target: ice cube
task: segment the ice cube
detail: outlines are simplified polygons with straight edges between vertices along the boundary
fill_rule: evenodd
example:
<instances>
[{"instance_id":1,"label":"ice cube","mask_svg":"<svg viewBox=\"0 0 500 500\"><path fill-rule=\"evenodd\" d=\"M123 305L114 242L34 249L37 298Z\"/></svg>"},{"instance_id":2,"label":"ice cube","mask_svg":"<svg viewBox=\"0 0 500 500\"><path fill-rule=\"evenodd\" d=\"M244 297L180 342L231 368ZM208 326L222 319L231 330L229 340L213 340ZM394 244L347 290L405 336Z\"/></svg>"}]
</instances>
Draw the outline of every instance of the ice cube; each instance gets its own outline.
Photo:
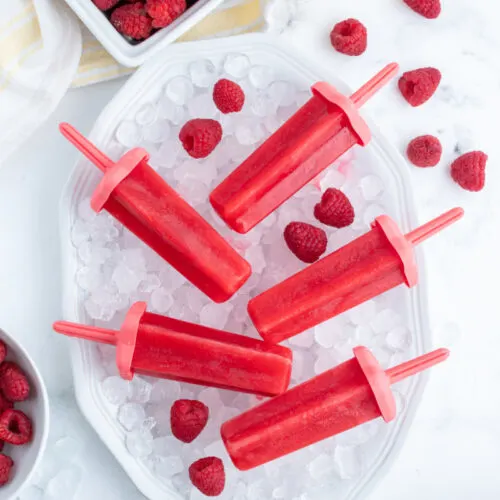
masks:
<instances>
[{"instance_id":1,"label":"ice cube","mask_svg":"<svg viewBox=\"0 0 500 500\"><path fill-rule=\"evenodd\" d=\"M151 297L151 306L153 310L161 314L167 313L172 306L174 302L174 300L170 292L164 288L158 288L152 292Z\"/></svg>"},{"instance_id":2,"label":"ice cube","mask_svg":"<svg viewBox=\"0 0 500 500\"><path fill-rule=\"evenodd\" d=\"M128 148L135 147L140 143L143 137L142 136L141 130L138 125L134 122L130 120L123 120L117 128L116 133L116 140L124 146Z\"/></svg>"},{"instance_id":3,"label":"ice cube","mask_svg":"<svg viewBox=\"0 0 500 500\"><path fill-rule=\"evenodd\" d=\"M160 279L162 283L164 289L172 292L176 290L182 286L187 282L186 278L174 269L168 268L166 271L160 274Z\"/></svg>"},{"instance_id":4,"label":"ice cube","mask_svg":"<svg viewBox=\"0 0 500 500\"><path fill-rule=\"evenodd\" d=\"M370 325L376 334L386 333L399 326L402 320L400 316L394 310L390 309L385 309L381 311L371 320Z\"/></svg>"},{"instance_id":5,"label":"ice cube","mask_svg":"<svg viewBox=\"0 0 500 500\"><path fill-rule=\"evenodd\" d=\"M180 456L173 455L163 457L155 466L155 473L164 478L172 478L176 474L178 474L184 471L184 464Z\"/></svg>"},{"instance_id":6,"label":"ice cube","mask_svg":"<svg viewBox=\"0 0 500 500\"><path fill-rule=\"evenodd\" d=\"M178 399L181 391L181 387L179 382L159 379L154 384L151 391L150 400L153 402L174 401Z\"/></svg>"},{"instance_id":7,"label":"ice cube","mask_svg":"<svg viewBox=\"0 0 500 500\"><path fill-rule=\"evenodd\" d=\"M84 221L92 223L96 217L96 213L94 211L91 207L90 202L90 198L84 198L78 205L77 212L79 217Z\"/></svg>"},{"instance_id":8,"label":"ice cube","mask_svg":"<svg viewBox=\"0 0 500 500\"><path fill-rule=\"evenodd\" d=\"M57 440L54 446L53 451L59 461L67 464L72 462L78 458L81 454L84 448L84 443L79 439L70 436L66 436Z\"/></svg>"},{"instance_id":9,"label":"ice cube","mask_svg":"<svg viewBox=\"0 0 500 500\"><path fill-rule=\"evenodd\" d=\"M262 248L259 246L252 246L245 254L245 256L251 265L254 273L259 274L263 272L266 266L266 260Z\"/></svg>"},{"instance_id":10,"label":"ice cube","mask_svg":"<svg viewBox=\"0 0 500 500\"><path fill-rule=\"evenodd\" d=\"M278 117L282 122L286 122L297 110L297 108L295 104L292 105L284 107L283 106L278 109L278 114L277 112Z\"/></svg>"},{"instance_id":11,"label":"ice cube","mask_svg":"<svg viewBox=\"0 0 500 500\"><path fill-rule=\"evenodd\" d=\"M356 327L355 336L356 342L360 345L369 346L373 344L376 339L373 331L369 325L359 325Z\"/></svg>"},{"instance_id":12,"label":"ice cube","mask_svg":"<svg viewBox=\"0 0 500 500\"><path fill-rule=\"evenodd\" d=\"M165 98L165 97L160 100L159 105L159 112L160 116L170 121L174 125L179 125L183 124L186 120L185 115L186 115L186 111L184 107L173 102L169 98Z\"/></svg>"},{"instance_id":13,"label":"ice cube","mask_svg":"<svg viewBox=\"0 0 500 500\"><path fill-rule=\"evenodd\" d=\"M374 175L370 175L363 177L360 181L360 188L363 196L365 200L370 201L374 200L380 196L383 192L384 186L381 179Z\"/></svg>"},{"instance_id":14,"label":"ice cube","mask_svg":"<svg viewBox=\"0 0 500 500\"><path fill-rule=\"evenodd\" d=\"M335 464L331 456L327 455L326 453L322 453L314 459L309 463L308 468L310 474L313 479L319 481L325 479L325 477L332 475L335 468Z\"/></svg>"},{"instance_id":15,"label":"ice cube","mask_svg":"<svg viewBox=\"0 0 500 500\"><path fill-rule=\"evenodd\" d=\"M120 405L124 403L129 396L130 390L130 383L125 380L119 376L110 376L105 379L102 383L102 390L104 395L109 402L115 405Z\"/></svg>"},{"instance_id":16,"label":"ice cube","mask_svg":"<svg viewBox=\"0 0 500 500\"><path fill-rule=\"evenodd\" d=\"M214 328L219 329L223 329L228 319L233 307L230 303L220 304L216 304L210 303L203 307L200 313L200 322L204 325Z\"/></svg>"},{"instance_id":17,"label":"ice cube","mask_svg":"<svg viewBox=\"0 0 500 500\"><path fill-rule=\"evenodd\" d=\"M146 126L150 125L154 123L157 117L157 108L151 103L145 103L137 112L135 118L136 123L140 126Z\"/></svg>"},{"instance_id":18,"label":"ice cube","mask_svg":"<svg viewBox=\"0 0 500 500\"><path fill-rule=\"evenodd\" d=\"M129 249L125 249L121 251L121 258L127 267L134 270L142 271L146 271L146 261L143 250L140 248L131 248Z\"/></svg>"},{"instance_id":19,"label":"ice cube","mask_svg":"<svg viewBox=\"0 0 500 500\"><path fill-rule=\"evenodd\" d=\"M198 118L211 119L215 117L217 113L217 109L214 102L212 95L208 93L203 93L192 98L189 102L187 106L188 111L191 118Z\"/></svg>"},{"instance_id":20,"label":"ice cube","mask_svg":"<svg viewBox=\"0 0 500 500\"><path fill-rule=\"evenodd\" d=\"M150 273L146 275L146 276L140 284L138 288L139 292L150 293L157 289L161 286L161 282L158 276L155 274Z\"/></svg>"},{"instance_id":21,"label":"ice cube","mask_svg":"<svg viewBox=\"0 0 500 500\"><path fill-rule=\"evenodd\" d=\"M150 399L153 385L136 374L130 383L130 399L134 401L142 404L147 403Z\"/></svg>"},{"instance_id":22,"label":"ice cube","mask_svg":"<svg viewBox=\"0 0 500 500\"><path fill-rule=\"evenodd\" d=\"M218 70L214 64L210 60L206 59L202 59L192 62L189 66L189 73L192 81L196 86L204 88L212 86L215 82L217 78L218 74Z\"/></svg>"},{"instance_id":23,"label":"ice cube","mask_svg":"<svg viewBox=\"0 0 500 500\"><path fill-rule=\"evenodd\" d=\"M207 202L210 190L208 185L198 181L190 179L186 179L183 183L179 184L177 190L180 195L189 202L192 206L196 207L203 203Z\"/></svg>"},{"instance_id":24,"label":"ice cube","mask_svg":"<svg viewBox=\"0 0 500 500\"><path fill-rule=\"evenodd\" d=\"M406 326L399 326L390 330L386 338L386 343L389 349L396 351L404 351L411 346L412 342L412 338L411 333Z\"/></svg>"},{"instance_id":25,"label":"ice cube","mask_svg":"<svg viewBox=\"0 0 500 500\"><path fill-rule=\"evenodd\" d=\"M230 76L236 79L241 79L246 77L250 69L251 65L250 61L247 55L234 53L235 54L228 54L225 59L224 64L224 71Z\"/></svg>"},{"instance_id":26,"label":"ice cube","mask_svg":"<svg viewBox=\"0 0 500 500\"><path fill-rule=\"evenodd\" d=\"M161 457L167 457L176 456L180 455L182 448L182 442L173 436L165 436L154 439L153 444L153 453ZM176 473L175 471L172 475Z\"/></svg>"},{"instance_id":27,"label":"ice cube","mask_svg":"<svg viewBox=\"0 0 500 500\"><path fill-rule=\"evenodd\" d=\"M274 70L268 66L258 65L251 68L249 72L249 81L255 88L260 89L264 89L268 87L274 79Z\"/></svg>"},{"instance_id":28,"label":"ice cube","mask_svg":"<svg viewBox=\"0 0 500 500\"><path fill-rule=\"evenodd\" d=\"M314 329L312 328L290 338L289 341L292 345L305 348L308 348L312 346L314 342Z\"/></svg>"},{"instance_id":29,"label":"ice cube","mask_svg":"<svg viewBox=\"0 0 500 500\"><path fill-rule=\"evenodd\" d=\"M255 96L251 103L251 109L254 114L260 117L265 117L276 114L278 107L278 103L274 100L270 96L263 93L260 93Z\"/></svg>"},{"instance_id":30,"label":"ice cube","mask_svg":"<svg viewBox=\"0 0 500 500\"><path fill-rule=\"evenodd\" d=\"M193 85L188 77L182 76L176 76L170 80L167 84L165 88L165 96L171 101L175 104L181 106L187 103L192 97L194 93Z\"/></svg>"},{"instance_id":31,"label":"ice cube","mask_svg":"<svg viewBox=\"0 0 500 500\"><path fill-rule=\"evenodd\" d=\"M160 119L151 124L144 128L144 139L154 144L162 143L170 137L171 129L170 123L166 120L162 120Z\"/></svg>"},{"instance_id":32,"label":"ice cube","mask_svg":"<svg viewBox=\"0 0 500 500\"><path fill-rule=\"evenodd\" d=\"M82 473L80 468L76 466L72 466L70 467L64 468L57 473L52 479L50 479L45 490L44 500L58 500L62 499L66 500L70 500L74 498L80 487L82 477Z\"/></svg>"},{"instance_id":33,"label":"ice cube","mask_svg":"<svg viewBox=\"0 0 500 500\"><path fill-rule=\"evenodd\" d=\"M358 476L362 469L362 465L357 454L356 448L340 446L337 446L334 452L333 460L336 472L341 479L350 479Z\"/></svg>"},{"instance_id":34,"label":"ice cube","mask_svg":"<svg viewBox=\"0 0 500 500\"><path fill-rule=\"evenodd\" d=\"M322 178L320 182L320 187L323 192L330 188L335 188L340 189L345 184L346 180L346 176L335 168L330 168Z\"/></svg>"},{"instance_id":35,"label":"ice cube","mask_svg":"<svg viewBox=\"0 0 500 500\"><path fill-rule=\"evenodd\" d=\"M71 240L74 246L78 248L83 242L87 241L90 237L89 225L85 222L81 220L77 220L73 225L71 232Z\"/></svg>"},{"instance_id":36,"label":"ice cube","mask_svg":"<svg viewBox=\"0 0 500 500\"><path fill-rule=\"evenodd\" d=\"M141 281L145 278L145 273L136 269L129 268L124 262L120 262L116 267L112 275L112 279L113 283L117 286L119 292L125 294L129 294L137 290Z\"/></svg>"},{"instance_id":37,"label":"ice cube","mask_svg":"<svg viewBox=\"0 0 500 500\"><path fill-rule=\"evenodd\" d=\"M294 84L288 81L275 81L269 86L268 93L273 102L280 106L290 106L295 103L296 92L297 92Z\"/></svg>"},{"instance_id":38,"label":"ice cube","mask_svg":"<svg viewBox=\"0 0 500 500\"><path fill-rule=\"evenodd\" d=\"M78 270L76 274L76 279L77 283L83 291L91 292L99 288L103 283L103 278L100 265L94 265L91 267L83 267Z\"/></svg>"},{"instance_id":39,"label":"ice cube","mask_svg":"<svg viewBox=\"0 0 500 500\"><path fill-rule=\"evenodd\" d=\"M296 104L300 107L302 106L311 99L311 95L310 91L301 91L296 94L295 99Z\"/></svg>"},{"instance_id":40,"label":"ice cube","mask_svg":"<svg viewBox=\"0 0 500 500\"><path fill-rule=\"evenodd\" d=\"M269 499L271 496L271 484L264 480L257 480L259 481L254 481L247 483L247 500L258 500Z\"/></svg>"},{"instance_id":41,"label":"ice cube","mask_svg":"<svg viewBox=\"0 0 500 500\"><path fill-rule=\"evenodd\" d=\"M271 114L273 115L267 115L264 120L263 122L265 127L271 134L278 130L283 123L283 121L275 114Z\"/></svg>"},{"instance_id":42,"label":"ice cube","mask_svg":"<svg viewBox=\"0 0 500 500\"><path fill-rule=\"evenodd\" d=\"M198 400L207 406L211 411L215 411L219 409L222 405L222 401L220 395L219 390L215 388L205 388L199 393Z\"/></svg>"},{"instance_id":43,"label":"ice cube","mask_svg":"<svg viewBox=\"0 0 500 500\"><path fill-rule=\"evenodd\" d=\"M352 323L356 325L363 325L369 323L375 316L377 312L377 306L375 300L369 300L351 309L347 312L347 316Z\"/></svg>"},{"instance_id":44,"label":"ice cube","mask_svg":"<svg viewBox=\"0 0 500 500\"><path fill-rule=\"evenodd\" d=\"M315 374L320 374L334 367L336 364L335 360L330 351L321 350L318 354L314 367Z\"/></svg>"},{"instance_id":45,"label":"ice cube","mask_svg":"<svg viewBox=\"0 0 500 500\"><path fill-rule=\"evenodd\" d=\"M126 435L126 445L128 450L133 457L138 458L143 458L148 456L152 453L153 447L153 437L150 431L146 429L142 428L140 429L136 429Z\"/></svg>"},{"instance_id":46,"label":"ice cube","mask_svg":"<svg viewBox=\"0 0 500 500\"><path fill-rule=\"evenodd\" d=\"M254 145L258 142L263 138L264 134L263 128L259 122L251 119L240 119L238 123L235 128L235 136L239 143L244 146L250 146ZM245 152L245 157L247 156Z\"/></svg>"},{"instance_id":47,"label":"ice cube","mask_svg":"<svg viewBox=\"0 0 500 500\"><path fill-rule=\"evenodd\" d=\"M119 423L127 430L130 431L136 428L139 428L146 417L146 414L143 406L137 403L126 403L119 407L117 419L118 418Z\"/></svg>"},{"instance_id":48,"label":"ice cube","mask_svg":"<svg viewBox=\"0 0 500 500\"><path fill-rule=\"evenodd\" d=\"M315 339L318 344L322 347L329 349L333 346L336 340L334 333L330 327L326 324L320 324L314 329L315 333Z\"/></svg>"}]
</instances>

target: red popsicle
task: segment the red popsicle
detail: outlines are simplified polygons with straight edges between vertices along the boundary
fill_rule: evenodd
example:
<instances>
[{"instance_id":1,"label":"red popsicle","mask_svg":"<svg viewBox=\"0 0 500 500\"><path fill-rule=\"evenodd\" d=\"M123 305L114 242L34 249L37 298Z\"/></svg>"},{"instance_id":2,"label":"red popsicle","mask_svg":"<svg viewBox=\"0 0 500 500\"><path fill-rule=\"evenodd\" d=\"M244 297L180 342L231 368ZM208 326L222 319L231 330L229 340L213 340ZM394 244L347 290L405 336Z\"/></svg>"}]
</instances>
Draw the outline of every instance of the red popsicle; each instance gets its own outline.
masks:
<instances>
[{"instance_id":1,"label":"red popsicle","mask_svg":"<svg viewBox=\"0 0 500 500\"><path fill-rule=\"evenodd\" d=\"M355 347L354 352L355 357L276 397L224 423L221 428L222 439L235 466L241 470L248 470L382 416L387 423L396 417L396 406L391 385L447 359L450 352L446 349L440 349L385 371L381 367L371 352L366 347Z\"/></svg>"},{"instance_id":2,"label":"red popsicle","mask_svg":"<svg viewBox=\"0 0 500 500\"><path fill-rule=\"evenodd\" d=\"M248 312L257 329L265 341L276 343L299 333L404 283L410 288L418 283L418 275L414 252L414 247L462 217L464 211L460 208L455 208L406 235L402 234L397 225L390 217L384 215L377 218L369 232L252 299L248 305Z\"/></svg>"},{"instance_id":3,"label":"red popsicle","mask_svg":"<svg viewBox=\"0 0 500 500\"><path fill-rule=\"evenodd\" d=\"M371 140L371 132L357 110L374 94L397 74L398 64L391 63L349 98L341 94L333 87L325 82L319 82L312 87L313 97L301 108L259 148L221 183L211 194L210 201L214 208L223 220L234 230L241 233L246 233L342 155L356 144L365 145Z\"/></svg>"},{"instance_id":4,"label":"red popsicle","mask_svg":"<svg viewBox=\"0 0 500 500\"><path fill-rule=\"evenodd\" d=\"M116 356L118 368L122 377L128 380L133 378L134 373L268 396L274 396L285 391L289 384L292 362L292 352L283 346L270 345L258 340L146 312L146 303L137 301L130 309L120 331L110 330L61 321L53 324L54 331L67 335L108 344L116 345Z\"/></svg>"},{"instance_id":5,"label":"red popsicle","mask_svg":"<svg viewBox=\"0 0 500 500\"><path fill-rule=\"evenodd\" d=\"M143 148L135 148L128 152L116 163L101 152L69 124L60 124L60 131L71 142L104 173L103 179L94 192L91 203L93 209L97 212L104 208L127 228L142 240L204 293L216 302L226 301L241 287L251 274L250 265L185 201L148 165L149 155Z\"/></svg>"}]
</instances>

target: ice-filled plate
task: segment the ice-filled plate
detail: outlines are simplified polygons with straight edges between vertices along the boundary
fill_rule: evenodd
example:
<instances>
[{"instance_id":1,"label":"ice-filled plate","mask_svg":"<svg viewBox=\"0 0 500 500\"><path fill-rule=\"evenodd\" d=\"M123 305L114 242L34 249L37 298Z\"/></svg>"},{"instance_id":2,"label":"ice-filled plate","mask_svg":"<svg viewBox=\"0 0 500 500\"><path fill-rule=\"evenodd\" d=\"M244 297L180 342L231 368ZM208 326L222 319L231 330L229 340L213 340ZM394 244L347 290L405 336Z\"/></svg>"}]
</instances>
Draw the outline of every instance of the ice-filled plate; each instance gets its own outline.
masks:
<instances>
[{"instance_id":1,"label":"ice-filled plate","mask_svg":"<svg viewBox=\"0 0 500 500\"><path fill-rule=\"evenodd\" d=\"M142 145L151 155L150 164L186 199L252 264L253 276L231 300L223 304L213 303L106 213L94 215L88 201L102 174L85 159L80 159L63 196L61 232L64 260L64 319L111 328L118 328L132 302L146 300L150 311L258 338L245 310L249 299L305 266L287 249L282 236L284 227L293 220L315 223L313 208L327 187L341 188L351 199L357 216L353 225L345 229L328 229L328 253L367 231L373 219L384 212L393 217L406 232L417 223L404 161L372 125L373 140L367 148L354 148L245 236L231 231L215 214L208 201L209 192L308 98L311 84L325 79L347 93L347 87L334 75L311 66L272 38L260 34L174 46L162 57L147 64L134 75L103 112L92 131L91 140L115 161L129 148ZM70 340L77 398L83 413L141 491L150 499L205 499L189 482L187 468L197 459L211 454L223 458L227 476L226 487L220 498L230 500L317 500L334 496L339 500L359 498L368 492L383 469L394 459L420 398L424 379L423 375L395 385L399 417L388 425L378 420L251 471L239 472L229 461L218 432L221 423L258 403L256 396L137 376L130 383L119 378L112 346ZM400 287L285 342L294 352L292 386L351 358L354 345L369 346L385 368L423 353L428 347L427 308L425 298L426 281L420 261L420 285L413 289ZM186 155L177 137L184 122L195 117L220 119L224 130L223 141L208 158L198 161ZM177 398L198 399L208 405L211 414L208 425L192 444L183 444L170 434L170 406ZM241 114L221 115L212 102L211 89L216 80L224 76L239 82L248 96Z\"/></svg>"}]
</instances>

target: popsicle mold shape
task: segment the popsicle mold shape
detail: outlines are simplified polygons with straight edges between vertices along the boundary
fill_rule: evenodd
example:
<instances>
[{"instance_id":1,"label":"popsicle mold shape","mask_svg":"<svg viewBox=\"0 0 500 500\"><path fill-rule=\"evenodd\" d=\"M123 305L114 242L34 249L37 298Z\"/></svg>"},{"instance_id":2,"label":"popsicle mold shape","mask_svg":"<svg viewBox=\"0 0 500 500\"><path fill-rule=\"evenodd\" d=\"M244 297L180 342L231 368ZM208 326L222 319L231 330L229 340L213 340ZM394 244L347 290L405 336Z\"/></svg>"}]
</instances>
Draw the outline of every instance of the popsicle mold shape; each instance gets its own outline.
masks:
<instances>
[{"instance_id":1,"label":"popsicle mold shape","mask_svg":"<svg viewBox=\"0 0 500 500\"><path fill-rule=\"evenodd\" d=\"M369 232L252 299L248 305L248 312L255 326L264 340L276 343L291 337L404 283L410 288L418 284L418 272L414 251L414 247L461 218L464 212L461 208L455 208L405 235L400 230L395 222L389 217L385 215L378 217L374 222Z\"/></svg>"},{"instance_id":2,"label":"popsicle mold shape","mask_svg":"<svg viewBox=\"0 0 500 500\"><path fill-rule=\"evenodd\" d=\"M59 126L62 134L105 174L92 196L91 205L96 212L105 209L216 303L226 301L244 284L251 274L250 265L185 201L148 165L149 155L143 148L135 148L128 152L116 163L111 160L70 125L64 123Z\"/></svg>"},{"instance_id":3,"label":"popsicle mold shape","mask_svg":"<svg viewBox=\"0 0 500 500\"><path fill-rule=\"evenodd\" d=\"M246 233L337 159L356 144L364 146L370 142L371 134L368 126L357 110L373 95L397 74L398 66L395 62L387 66L349 98L340 93L332 86L325 82L316 83L312 88L312 98L302 107L260 147L221 183L211 193L210 202L221 218L234 230L241 233Z\"/></svg>"},{"instance_id":4,"label":"popsicle mold shape","mask_svg":"<svg viewBox=\"0 0 500 500\"><path fill-rule=\"evenodd\" d=\"M288 348L265 343L258 340L146 312L146 303L137 301L130 309L119 331L60 321L54 323L53 327L56 332L69 336L116 346L116 361L120 375L127 380L132 380L134 373L268 396L275 396L285 391L289 385L292 362L292 353Z\"/></svg>"},{"instance_id":5,"label":"popsicle mold shape","mask_svg":"<svg viewBox=\"0 0 500 500\"><path fill-rule=\"evenodd\" d=\"M448 349L439 349L397 366L384 371L372 353L365 347L355 347L353 358L232 419L224 423L221 428L221 435L226 448L235 466L241 470L248 470L345 431L379 417L389 422L396 417L396 405L391 385L444 361L449 357Z\"/></svg>"}]
</instances>

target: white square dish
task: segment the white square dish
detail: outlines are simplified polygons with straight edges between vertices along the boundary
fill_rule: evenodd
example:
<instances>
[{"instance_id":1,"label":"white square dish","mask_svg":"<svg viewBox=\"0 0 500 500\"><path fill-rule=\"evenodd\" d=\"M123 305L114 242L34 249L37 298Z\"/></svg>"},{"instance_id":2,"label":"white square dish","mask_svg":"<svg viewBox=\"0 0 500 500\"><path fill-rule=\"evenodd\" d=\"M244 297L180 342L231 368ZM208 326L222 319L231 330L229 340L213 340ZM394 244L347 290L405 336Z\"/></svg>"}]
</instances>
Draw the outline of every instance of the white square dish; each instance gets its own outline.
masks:
<instances>
[{"instance_id":1,"label":"white square dish","mask_svg":"<svg viewBox=\"0 0 500 500\"><path fill-rule=\"evenodd\" d=\"M131 67L139 66L152 56L163 49L189 30L217 7L224 0L198 0L195 5L188 8L181 16L168 26L159 30L146 40L132 44L116 30L104 13L99 10L91 0L65 0L69 6L111 55L124 66Z\"/></svg>"}]
</instances>

